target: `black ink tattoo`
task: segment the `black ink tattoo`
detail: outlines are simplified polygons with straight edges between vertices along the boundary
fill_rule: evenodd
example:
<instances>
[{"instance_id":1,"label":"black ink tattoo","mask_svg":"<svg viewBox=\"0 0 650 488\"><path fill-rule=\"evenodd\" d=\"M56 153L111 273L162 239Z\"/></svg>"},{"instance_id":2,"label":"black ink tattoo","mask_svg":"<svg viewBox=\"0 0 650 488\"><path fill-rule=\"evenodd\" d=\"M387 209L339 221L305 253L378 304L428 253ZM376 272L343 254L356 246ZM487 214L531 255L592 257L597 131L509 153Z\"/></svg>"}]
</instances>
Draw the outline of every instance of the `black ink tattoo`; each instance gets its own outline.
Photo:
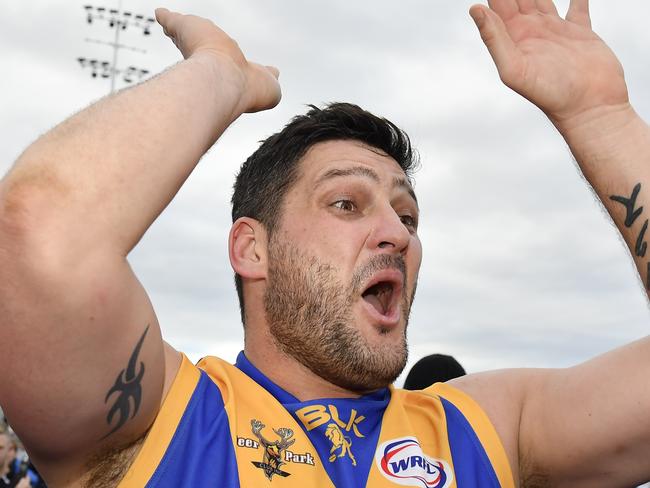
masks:
<instances>
[{"instance_id":1,"label":"black ink tattoo","mask_svg":"<svg viewBox=\"0 0 650 488\"><path fill-rule=\"evenodd\" d=\"M641 189L641 183L638 183L634 188L631 196L629 199L624 197L618 196L610 196L610 199L619 203L623 204L626 208L626 212L625 226L630 228L643 211L643 206L635 210L636 203L637 197Z\"/></svg>"},{"instance_id":2,"label":"black ink tattoo","mask_svg":"<svg viewBox=\"0 0 650 488\"><path fill-rule=\"evenodd\" d=\"M610 196L610 199L622 204L626 207L626 211L625 226L629 229L643 212L644 207L642 206L635 210L637 198L641 189L641 183L637 183L633 189L631 196L627 198L619 196ZM648 244L645 240L645 236L650 220L646 219L637 237L634 250L636 257L643 258L646 256ZM646 278L646 289L650 291L650 262L647 263Z\"/></svg>"},{"instance_id":3,"label":"black ink tattoo","mask_svg":"<svg viewBox=\"0 0 650 488\"><path fill-rule=\"evenodd\" d=\"M649 221L650 220L646 219L640 232L637 238L635 248L635 253L637 257L645 257L647 248L647 242L644 241L644 237L648 227Z\"/></svg>"},{"instance_id":4,"label":"black ink tattoo","mask_svg":"<svg viewBox=\"0 0 650 488\"><path fill-rule=\"evenodd\" d=\"M145 366L143 362L139 362L139 368L136 374L136 369L139 353L149 328L148 324L145 330L135 347L128 362L127 368L122 370L117 377L114 385L108 392L105 398L106 404L113 393L118 393L119 395L117 399L107 414L107 424L111 425L115 415L119 412L119 418L114 428L102 438L104 439L114 433L124 425L130 418L134 418L137 413L140 406L142 391L141 383L145 370Z\"/></svg>"}]
</instances>

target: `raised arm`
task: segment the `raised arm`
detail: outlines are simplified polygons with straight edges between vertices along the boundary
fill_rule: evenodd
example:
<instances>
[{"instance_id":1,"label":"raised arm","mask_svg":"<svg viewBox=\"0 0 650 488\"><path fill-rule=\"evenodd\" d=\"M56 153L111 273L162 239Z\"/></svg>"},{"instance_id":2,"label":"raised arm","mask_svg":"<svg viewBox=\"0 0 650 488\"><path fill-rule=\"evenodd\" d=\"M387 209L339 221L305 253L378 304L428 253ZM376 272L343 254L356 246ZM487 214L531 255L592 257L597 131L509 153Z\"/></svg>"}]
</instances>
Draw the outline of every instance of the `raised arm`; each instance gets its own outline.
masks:
<instances>
[{"instance_id":1,"label":"raised arm","mask_svg":"<svg viewBox=\"0 0 650 488\"><path fill-rule=\"evenodd\" d=\"M146 294L129 267L126 256L178 190L204 153L240 114L271 108L281 99L276 70L247 61L235 42L208 20L158 9L157 19L185 57L184 61L149 81L104 99L65 121L31 145L0 182L0 335L4 347L0 359L0 404L41 471L54 486L83 478L90 456L128 444L142 436L156 416L165 388L178 367L178 354L163 344L157 320Z\"/></svg>"},{"instance_id":2,"label":"raised arm","mask_svg":"<svg viewBox=\"0 0 650 488\"><path fill-rule=\"evenodd\" d=\"M630 106L622 68L614 54L592 30L587 0L571 0L567 18L561 18L551 0L489 0L489 7L477 5L470 10L504 83L542 109L567 142L583 173L605 206L629 247L643 283L648 288L647 226L650 215L650 130ZM650 479L650 404L650 339L644 339L579 366L565 370L500 372L461 380L459 386L472 394L485 406L503 438L522 486L591 487L634 486Z\"/></svg>"}]
</instances>

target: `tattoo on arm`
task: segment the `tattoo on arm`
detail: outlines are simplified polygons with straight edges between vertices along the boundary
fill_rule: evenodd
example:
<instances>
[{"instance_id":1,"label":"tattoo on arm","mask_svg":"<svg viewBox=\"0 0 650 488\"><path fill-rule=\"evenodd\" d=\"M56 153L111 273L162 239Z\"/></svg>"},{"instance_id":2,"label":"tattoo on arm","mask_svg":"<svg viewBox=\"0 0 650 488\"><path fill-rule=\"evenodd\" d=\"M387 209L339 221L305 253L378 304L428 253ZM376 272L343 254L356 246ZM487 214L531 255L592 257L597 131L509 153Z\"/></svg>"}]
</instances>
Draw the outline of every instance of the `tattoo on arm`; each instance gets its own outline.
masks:
<instances>
[{"instance_id":1,"label":"tattoo on arm","mask_svg":"<svg viewBox=\"0 0 650 488\"><path fill-rule=\"evenodd\" d=\"M145 370L145 366L143 362L138 363L138 357L144 340L149 328L148 324L135 347L128 362L128 366L119 373L114 384L107 393L105 399L106 404L115 392L118 395L109 411L107 415L107 422L110 427L116 414L119 414L118 421L109 433L105 435L102 440L119 430L130 419L134 418L138 411L140 406L142 391L141 383Z\"/></svg>"},{"instance_id":2,"label":"tattoo on arm","mask_svg":"<svg viewBox=\"0 0 650 488\"><path fill-rule=\"evenodd\" d=\"M648 227L649 221L650 220L646 219L636 241L635 250L636 256L641 257L645 257L647 248L647 242L644 241L644 237Z\"/></svg>"},{"instance_id":3,"label":"tattoo on arm","mask_svg":"<svg viewBox=\"0 0 650 488\"><path fill-rule=\"evenodd\" d=\"M610 196L610 199L619 203L623 204L626 208L626 212L625 226L629 228L633 225L636 220L641 214L643 211L643 206L635 210L636 202L639 193L641 189L641 183L638 183L634 188L632 194L630 198L626 198L621 196Z\"/></svg>"},{"instance_id":4,"label":"tattoo on arm","mask_svg":"<svg viewBox=\"0 0 650 488\"><path fill-rule=\"evenodd\" d=\"M627 228L631 228L635 222L644 210L643 206L636 209L636 201L641 189L641 183L637 183L633 189L631 196L628 198L614 195L610 196L610 200L620 203L626 207L626 217L624 223ZM645 240L645 235L647 231L650 220L646 219L637 237L634 250L636 257L643 258L646 256L647 248L647 243ZM646 287L650 291L650 261L647 264Z\"/></svg>"}]
</instances>

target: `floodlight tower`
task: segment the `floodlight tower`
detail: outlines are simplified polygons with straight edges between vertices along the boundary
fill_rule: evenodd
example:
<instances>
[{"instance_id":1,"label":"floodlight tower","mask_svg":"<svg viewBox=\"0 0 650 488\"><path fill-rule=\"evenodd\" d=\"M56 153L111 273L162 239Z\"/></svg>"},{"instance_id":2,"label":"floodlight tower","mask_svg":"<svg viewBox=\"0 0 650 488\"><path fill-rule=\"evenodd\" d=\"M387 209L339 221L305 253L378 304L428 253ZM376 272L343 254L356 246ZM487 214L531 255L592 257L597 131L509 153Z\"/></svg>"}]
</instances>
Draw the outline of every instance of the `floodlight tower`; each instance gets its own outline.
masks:
<instances>
[{"instance_id":1,"label":"floodlight tower","mask_svg":"<svg viewBox=\"0 0 650 488\"><path fill-rule=\"evenodd\" d=\"M114 92L116 75L121 74L124 82L132 83L136 77L141 80L150 71L134 66L130 66L126 68L117 68L119 50L124 49L143 53L147 51L136 47L124 45L119 42L121 32L130 27L141 29L144 36L150 35L150 29L155 20L154 18L121 10L122 0L119 0L118 9L108 9L104 7L95 7L91 5L84 5L87 23L92 24L95 20L107 21L109 28L114 29L114 38L112 42L85 38L86 42L111 46L113 50L112 63L108 61L82 57L76 58L82 68L90 68L92 77L110 78L111 82L110 93Z\"/></svg>"}]
</instances>

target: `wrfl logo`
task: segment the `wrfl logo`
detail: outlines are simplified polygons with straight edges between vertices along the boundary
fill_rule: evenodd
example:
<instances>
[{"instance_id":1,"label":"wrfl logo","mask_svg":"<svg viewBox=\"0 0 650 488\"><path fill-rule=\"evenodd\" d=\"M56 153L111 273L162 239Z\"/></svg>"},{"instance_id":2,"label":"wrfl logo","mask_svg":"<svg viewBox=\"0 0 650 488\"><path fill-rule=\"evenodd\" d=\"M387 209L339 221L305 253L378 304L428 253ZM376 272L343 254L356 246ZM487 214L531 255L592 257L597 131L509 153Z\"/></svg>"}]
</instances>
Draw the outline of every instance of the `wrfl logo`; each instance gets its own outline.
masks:
<instances>
[{"instance_id":1,"label":"wrfl logo","mask_svg":"<svg viewBox=\"0 0 650 488\"><path fill-rule=\"evenodd\" d=\"M397 484L405 486L413 486L427 488L447 488L453 482L453 474L449 464L444 461L432 458L424 454L416 438L410 437L405 437L388 441L380 445L376 451L375 460L380 471L386 478Z\"/></svg>"}]
</instances>

